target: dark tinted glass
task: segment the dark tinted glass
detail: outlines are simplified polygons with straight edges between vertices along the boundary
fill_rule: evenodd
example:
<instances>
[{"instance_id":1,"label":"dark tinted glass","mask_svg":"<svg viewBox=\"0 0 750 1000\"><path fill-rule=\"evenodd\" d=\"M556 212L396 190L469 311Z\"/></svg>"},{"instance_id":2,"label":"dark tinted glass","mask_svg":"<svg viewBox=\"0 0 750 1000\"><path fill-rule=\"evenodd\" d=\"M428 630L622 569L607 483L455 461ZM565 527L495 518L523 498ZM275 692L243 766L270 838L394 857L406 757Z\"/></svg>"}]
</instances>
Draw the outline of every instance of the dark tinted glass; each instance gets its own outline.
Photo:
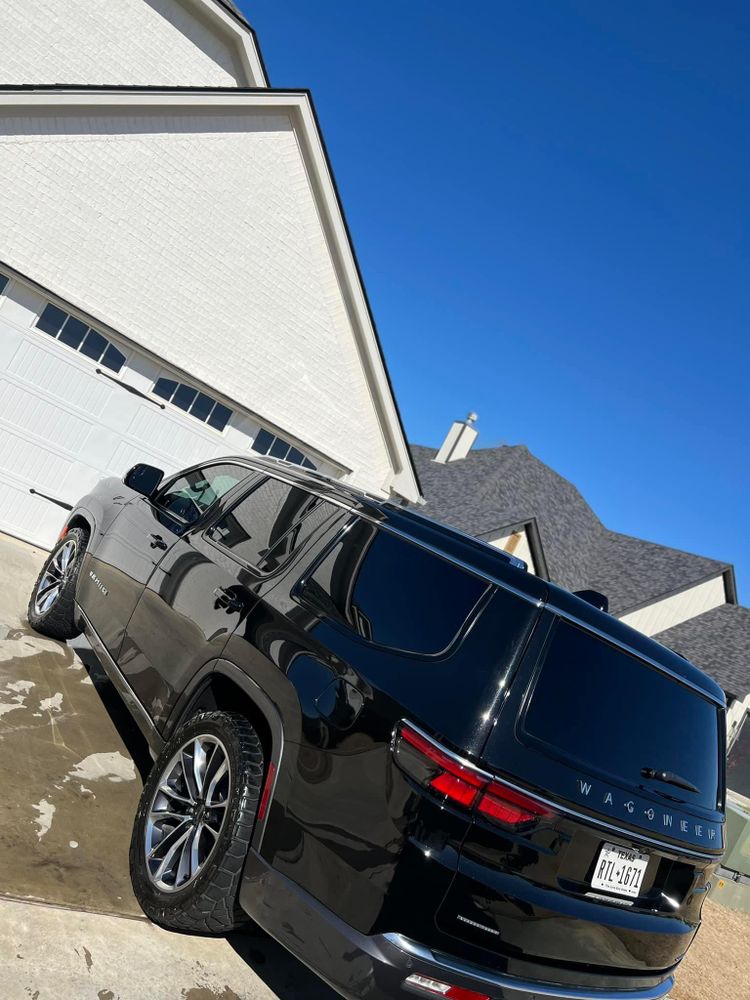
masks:
<instances>
[{"instance_id":1,"label":"dark tinted glass","mask_svg":"<svg viewBox=\"0 0 750 1000\"><path fill-rule=\"evenodd\" d=\"M636 786L641 785L711 808L716 808L719 792L719 725L717 708L693 691L631 655L562 620L555 627L524 721L525 732L578 764L586 774L587 764ZM641 777L643 767L674 772L700 788L700 795Z\"/></svg>"},{"instance_id":2,"label":"dark tinted glass","mask_svg":"<svg viewBox=\"0 0 750 1000\"><path fill-rule=\"evenodd\" d=\"M153 388L153 393L162 398L168 400L170 400L176 388L178 383L174 380L163 378L159 378Z\"/></svg>"},{"instance_id":3,"label":"dark tinted glass","mask_svg":"<svg viewBox=\"0 0 750 1000\"><path fill-rule=\"evenodd\" d=\"M270 450L269 456L281 459L285 459L290 449L290 445L282 439L276 438Z\"/></svg>"},{"instance_id":4,"label":"dark tinted glass","mask_svg":"<svg viewBox=\"0 0 750 1000\"><path fill-rule=\"evenodd\" d=\"M258 433L253 443L253 449L260 454L266 455L274 442L274 435L262 428Z\"/></svg>"},{"instance_id":5,"label":"dark tinted glass","mask_svg":"<svg viewBox=\"0 0 750 1000\"><path fill-rule=\"evenodd\" d=\"M210 536L246 563L264 572L272 572L285 562L297 547L337 509L301 489L268 477L217 523L210 531Z\"/></svg>"},{"instance_id":6,"label":"dark tinted glass","mask_svg":"<svg viewBox=\"0 0 750 1000\"><path fill-rule=\"evenodd\" d=\"M205 422L214 405L215 401L210 397L203 393L199 393L190 409L190 413L196 418Z\"/></svg>"},{"instance_id":7,"label":"dark tinted glass","mask_svg":"<svg viewBox=\"0 0 750 1000\"><path fill-rule=\"evenodd\" d=\"M56 336L68 315L63 310L49 303L45 308L37 321L36 326L44 332L54 336Z\"/></svg>"},{"instance_id":8,"label":"dark tinted glass","mask_svg":"<svg viewBox=\"0 0 750 1000\"><path fill-rule=\"evenodd\" d=\"M305 457L301 464L303 467L308 468L312 470L316 470L316 465L309 459Z\"/></svg>"},{"instance_id":9,"label":"dark tinted glass","mask_svg":"<svg viewBox=\"0 0 750 1000\"><path fill-rule=\"evenodd\" d=\"M89 329L87 325L79 320L69 316L58 337L59 341L73 348L78 349Z\"/></svg>"},{"instance_id":10,"label":"dark tinted glass","mask_svg":"<svg viewBox=\"0 0 750 1000\"><path fill-rule=\"evenodd\" d=\"M99 333L91 328L83 344L80 349L81 353L94 360L98 361L101 357L108 345L108 341Z\"/></svg>"},{"instance_id":11,"label":"dark tinted glass","mask_svg":"<svg viewBox=\"0 0 750 1000\"><path fill-rule=\"evenodd\" d=\"M104 366L115 372L120 371L125 362L125 356L116 348L110 343L102 358L101 362Z\"/></svg>"},{"instance_id":12,"label":"dark tinted glass","mask_svg":"<svg viewBox=\"0 0 750 1000\"><path fill-rule=\"evenodd\" d=\"M208 425L220 431L223 431L233 413L229 408L217 402L207 421Z\"/></svg>"},{"instance_id":13,"label":"dark tinted glass","mask_svg":"<svg viewBox=\"0 0 750 1000\"><path fill-rule=\"evenodd\" d=\"M154 501L158 506L181 520L191 524L198 520L214 502L251 474L249 469L227 464L219 464L192 471L170 482Z\"/></svg>"},{"instance_id":14,"label":"dark tinted glass","mask_svg":"<svg viewBox=\"0 0 750 1000\"><path fill-rule=\"evenodd\" d=\"M4 292L9 280L6 275L0 274L0 296Z\"/></svg>"},{"instance_id":15,"label":"dark tinted glass","mask_svg":"<svg viewBox=\"0 0 750 1000\"><path fill-rule=\"evenodd\" d=\"M197 395L197 390L180 383L172 399L172 403L182 409L187 411L191 406Z\"/></svg>"},{"instance_id":16,"label":"dark tinted glass","mask_svg":"<svg viewBox=\"0 0 750 1000\"><path fill-rule=\"evenodd\" d=\"M424 655L434 654L448 648L461 629L489 584L443 559L362 521L357 521L325 557L302 588L302 599L317 611L345 625L366 639L384 646Z\"/></svg>"},{"instance_id":17,"label":"dark tinted glass","mask_svg":"<svg viewBox=\"0 0 750 1000\"><path fill-rule=\"evenodd\" d=\"M304 459L304 455L296 448L292 447L289 452L287 456L287 461L296 464L301 465Z\"/></svg>"}]
</instances>

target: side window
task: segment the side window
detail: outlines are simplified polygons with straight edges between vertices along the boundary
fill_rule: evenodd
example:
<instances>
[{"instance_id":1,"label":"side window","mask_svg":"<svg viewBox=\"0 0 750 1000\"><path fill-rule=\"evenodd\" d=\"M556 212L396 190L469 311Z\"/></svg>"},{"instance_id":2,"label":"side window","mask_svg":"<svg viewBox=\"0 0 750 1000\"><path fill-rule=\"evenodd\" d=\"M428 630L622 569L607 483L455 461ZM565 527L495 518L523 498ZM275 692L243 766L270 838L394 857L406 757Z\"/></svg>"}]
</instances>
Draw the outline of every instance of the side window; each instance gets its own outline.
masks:
<instances>
[{"instance_id":1,"label":"side window","mask_svg":"<svg viewBox=\"0 0 750 1000\"><path fill-rule=\"evenodd\" d=\"M349 628L367 641L383 646L422 655L433 655L447 648L462 629L473 609L490 584L486 581L411 543L358 519L328 552L297 590L299 599L317 613Z\"/></svg>"},{"instance_id":2,"label":"side window","mask_svg":"<svg viewBox=\"0 0 750 1000\"><path fill-rule=\"evenodd\" d=\"M250 469L230 464L217 464L190 471L173 480L156 496L155 505L179 520L188 524L193 524L219 499L238 483L249 477L252 473Z\"/></svg>"},{"instance_id":3,"label":"side window","mask_svg":"<svg viewBox=\"0 0 750 1000\"><path fill-rule=\"evenodd\" d=\"M340 510L336 507L302 489L270 477L264 480L220 519L208 532L208 536L246 564L264 573L270 573L278 569L317 528Z\"/></svg>"}]
</instances>

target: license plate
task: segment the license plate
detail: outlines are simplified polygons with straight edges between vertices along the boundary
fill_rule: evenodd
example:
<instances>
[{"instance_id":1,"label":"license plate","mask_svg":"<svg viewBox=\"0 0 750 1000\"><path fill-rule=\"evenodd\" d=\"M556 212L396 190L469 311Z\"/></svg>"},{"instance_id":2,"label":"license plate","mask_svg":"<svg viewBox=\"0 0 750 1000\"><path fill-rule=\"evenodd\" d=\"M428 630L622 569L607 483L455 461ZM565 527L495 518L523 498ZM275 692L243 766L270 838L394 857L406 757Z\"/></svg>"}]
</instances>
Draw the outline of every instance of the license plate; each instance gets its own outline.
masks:
<instances>
[{"instance_id":1,"label":"license plate","mask_svg":"<svg viewBox=\"0 0 750 1000\"><path fill-rule=\"evenodd\" d=\"M596 863L591 883L592 888L615 894L627 896L633 898L639 896L644 876L649 860L649 855L606 842L602 847Z\"/></svg>"}]
</instances>

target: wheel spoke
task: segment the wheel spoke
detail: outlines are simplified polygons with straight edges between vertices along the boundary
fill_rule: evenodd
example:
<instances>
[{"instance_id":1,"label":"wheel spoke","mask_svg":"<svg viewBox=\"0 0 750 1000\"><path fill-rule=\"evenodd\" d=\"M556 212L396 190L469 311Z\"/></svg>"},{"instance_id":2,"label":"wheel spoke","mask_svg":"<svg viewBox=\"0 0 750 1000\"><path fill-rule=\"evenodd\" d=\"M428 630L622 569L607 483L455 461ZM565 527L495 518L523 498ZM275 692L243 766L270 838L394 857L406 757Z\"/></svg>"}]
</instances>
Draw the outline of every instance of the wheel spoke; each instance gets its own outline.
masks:
<instances>
[{"instance_id":1,"label":"wheel spoke","mask_svg":"<svg viewBox=\"0 0 750 1000\"><path fill-rule=\"evenodd\" d=\"M199 793L196 781L193 763L193 757L185 747L181 753L180 762L184 780L188 795L190 795L193 801L197 800Z\"/></svg>"},{"instance_id":2,"label":"wheel spoke","mask_svg":"<svg viewBox=\"0 0 750 1000\"><path fill-rule=\"evenodd\" d=\"M42 614L48 610L56 600L59 593L60 587L58 583L58 585L50 587L46 590L45 594L38 598L36 603L37 613Z\"/></svg>"},{"instance_id":3,"label":"wheel spoke","mask_svg":"<svg viewBox=\"0 0 750 1000\"><path fill-rule=\"evenodd\" d=\"M207 766L207 759L205 751L200 741L196 739L193 744L193 774L197 795L200 796L203 790L204 777Z\"/></svg>"},{"instance_id":4,"label":"wheel spoke","mask_svg":"<svg viewBox=\"0 0 750 1000\"><path fill-rule=\"evenodd\" d=\"M203 824L199 823L194 829L190 845L190 876L194 875L200 867L200 841Z\"/></svg>"},{"instance_id":5,"label":"wheel spoke","mask_svg":"<svg viewBox=\"0 0 750 1000\"><path fill-rule=\"evenodd\" d=\"M71 560L73 552L73 546L67 545L61 549L60 558L60 565L63 572L67 570Z\"/></svg>"},{"instance_id":6,"label":"wheel spoke","mask_svg":"<svg viewBox=\"0 0 750 1000\"><path fill-rule=\"evenodd\" d=\"M165 782L164 780L159 786L159 791L160 791L175 801L191 806L195 804L195 799L191 797L187 797L178 793Z\"/></svg>"},{"instance_id":7,"label":"wheel spoke","mask_svg":"<svg viewBox=\"0 0 750 1000\"><path fill-rule=\"evenodd\" d=\"M175 857L177 851L181 849L190 834L192 826L189 822L185 822L167 835L150 853L148 857L148 861L160 861L154 875L155 880L161 879Z\"/></svg>"},{"instance_id":8,"label":"wheel spoke","mask_svg":"<svg viewBox=\"0 0 750 1000\"><path fill-rule=\"evenodd\" d=\"M166 820L173 820L179 823L185 822L188 818L187 814L172 811L155 809L151 811L149 815L153 822L156 823Z\"/></svg>"},{"instance_id":9,"label":"wheel spoke","mask_svg":"<svg viewBox=\"0 0 750 1000\"><path fill-rule=\"evenodd\" d=\"M214 774L207 791L206 796L206 804L211 808L225 805L225 802L221 800L214 801L217 786L222 779L228 773L228 767L226 759L222 759L222 762Z\"/></svg>"}]
</instances>

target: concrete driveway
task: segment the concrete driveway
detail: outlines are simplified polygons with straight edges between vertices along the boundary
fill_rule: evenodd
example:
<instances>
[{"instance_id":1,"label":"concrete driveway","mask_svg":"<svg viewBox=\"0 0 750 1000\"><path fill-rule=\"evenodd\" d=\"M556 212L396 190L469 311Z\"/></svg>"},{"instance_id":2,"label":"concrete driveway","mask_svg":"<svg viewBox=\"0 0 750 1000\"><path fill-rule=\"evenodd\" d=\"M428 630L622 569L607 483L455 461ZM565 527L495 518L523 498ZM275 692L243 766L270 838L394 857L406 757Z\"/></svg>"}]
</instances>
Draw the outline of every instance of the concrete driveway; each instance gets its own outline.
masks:
<instances>
[{"instance_id":1,"label":"concrete driveway","mask_svg":"<svg viewBox=\"0 0 750 1000\"><path fill-rule=\"evenodd\" d=\"M0 812L0 950L3 971L2 1000L287 1000L334 1000L335 994L256 927L218 940L165 932L145 920L131 891L128 873L128 849L132 820L150 759L146 744L84 640L65 645L36 635L24 620L29 593L46 553L0 534L0 783L5 801Z\"/></svg>"}]
</instances>

